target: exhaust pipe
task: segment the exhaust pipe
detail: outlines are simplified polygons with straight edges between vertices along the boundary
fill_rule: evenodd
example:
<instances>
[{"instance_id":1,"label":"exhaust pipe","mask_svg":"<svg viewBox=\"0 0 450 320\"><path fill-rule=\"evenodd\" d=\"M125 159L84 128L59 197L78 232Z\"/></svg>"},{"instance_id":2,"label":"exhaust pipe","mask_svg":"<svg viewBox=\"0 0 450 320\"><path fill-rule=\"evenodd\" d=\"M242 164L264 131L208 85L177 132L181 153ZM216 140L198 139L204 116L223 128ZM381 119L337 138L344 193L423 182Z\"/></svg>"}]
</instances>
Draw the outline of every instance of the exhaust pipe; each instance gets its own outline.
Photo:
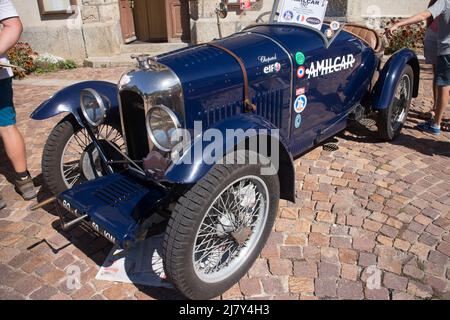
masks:
<instances>
[{"instance_id":1,"label":"exhaust pipe","mask_svg":"<svg viewBox=\"0 0 450 320\"><path fill-rule=\"evenodd\" d=\"M30 207L30 211L35 211L47 205L52 203L58 199L56 197L52 197L39 203Z\"/></svg>"}]
</instances>

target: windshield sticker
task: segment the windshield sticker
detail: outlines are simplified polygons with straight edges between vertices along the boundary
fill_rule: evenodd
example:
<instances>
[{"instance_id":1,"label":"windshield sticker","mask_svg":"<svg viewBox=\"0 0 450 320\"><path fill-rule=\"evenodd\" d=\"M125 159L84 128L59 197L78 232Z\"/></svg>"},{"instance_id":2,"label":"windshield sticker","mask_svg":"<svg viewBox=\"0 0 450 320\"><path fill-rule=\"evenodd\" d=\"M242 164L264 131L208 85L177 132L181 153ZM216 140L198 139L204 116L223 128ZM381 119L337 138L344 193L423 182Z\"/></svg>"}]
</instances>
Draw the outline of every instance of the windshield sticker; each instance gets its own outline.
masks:
<instances>
[{"instance_id":1,"label":"windshield sticker","mask_svg":"<svg viewBox=\"0 0 450 320\"><path fill-rule=\"evenodd\" d=\"M313 62L310 67L310 68L305 71L308 75L308 79L333 73L343 71L341 70L346 70L353 67L356 61L353 55L354 54L350 54L342 57L331 58L319 61Z\"/></svg>"},{"instance_id":2,"label":"windshield sticker","mask_svg":"<svg viewBox=\"0 0 450 320\"><path fill-rule=\"evenodd\" d=\"M302 65L304 64L306 59L304 54L301 52L297 52L295 56L296 61L298 65Z\"/></svg>"},{"instance_id":3,"label":"windshield sticker","mask_svg":"<svg viewBox=\"0 0 450 320\"><path fill-rule=\"evenodd\" d=\"M284 12L283 16L284 20L289 22L290 21L292 20L294 15L292 11L288 10Z\"/></svg>"},{"instance_id":4,"label":"windshield sticker","mask_svg":"<svg viewBox=\"0 0 450 320\"><path fill-rule=\"evenodd\" d=\"M278 18L278 22L297 23L295 24L305 25L316 29L320 31L322 27L326 12L328 4L328 0L283 0L280 6L280 15Z\"/></svg>"},{"instance_id":5,"label":"windshield sticker","mask_svg":"<svg viewBox=\"0 0 450 320\"><path fill-rule=\"evenodd\" d=\"M341 23L337 21L333 21L332 23L331 21L330 28L334 31L335 31L339 30L341 26L340 24Z\"/></svg>"},{"instance_id":6,"label":"windshield sticker","mask_svg":"<svg viewBox=\"0 0 450 320\"><path fill-rule=\"evenodd\" d=\"M307 107L308 101L307 97L304 95L298 96L294 103L294 109L296 113L302 113L305 109Z\"/></svg>"},{"instance_id":7,"label":"windshield sticker","mask_svg":"<svg viewBox=\"0 0 450 320\"><path fill-rule=\"evenodd\" d=\"M301 79L305 76L306 71L305 67L301 66L297 69L297 76L300 80Z\"/></svg>"},{"instance_id":8,"label":"windshield sticker","mask_svg":"<svg viewBox=\"0 0 450 320\"><path fill-rule=\"evenodd\" d=\"M302 116L301 114L297 114L296 118L295 119L295 127L296 129L300 128L302 121Z\"/></svg>"}]
</instances>

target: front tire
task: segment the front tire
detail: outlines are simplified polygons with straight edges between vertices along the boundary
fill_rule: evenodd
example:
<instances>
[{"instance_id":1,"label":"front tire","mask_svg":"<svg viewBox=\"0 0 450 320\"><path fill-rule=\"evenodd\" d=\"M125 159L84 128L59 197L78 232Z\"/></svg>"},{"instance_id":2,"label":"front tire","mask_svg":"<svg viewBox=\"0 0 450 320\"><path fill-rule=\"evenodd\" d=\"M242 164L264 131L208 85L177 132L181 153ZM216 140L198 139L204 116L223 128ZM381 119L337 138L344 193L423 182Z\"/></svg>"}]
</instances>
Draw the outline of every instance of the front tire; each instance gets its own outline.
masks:
<instances>
[{"instance_id":1,"label":"front tire","mask_svg":"<svg viewBox=\"0 0 450 320\"><path fill-rule=\"evenodd\" d=\"M414 79L414 73L412 68L410 65L406 65L404 69L397 85L394 98L391 104L388 108L379 111L377 128L378 127L380 138L386 141L392 141L395 137L399 135L405 123L410 109Z\"/></svg>"},{"instance_id":2,"label":"front tire","mask_svg":"<svg viewBox=\"0 0 450 320\"><path fill-rule=\"evenodd\" d=\"M79 125L72 115L68 115L59 122L54 128L48 138L44 148L42 160L42 171L44 182L52 194L56 195L78 184L95 179L103 175L104 171L100 162L97 151L85 129ZM123 138L119 128L106 124L99 126L96 135L101 145L107 148L108 146L105 141L101 142L100 133L122 150L125 148Z\"/></svg>"},{"instance_id":3,"label":"front tire","mask_svg":"<svg viewBox=\"0 0 450 320\"><path fill-rule=\"evenodd\" d=\"M164 241L163 254L166 273L168 277L182 294L191 299L210 299L218 296L230 288L242 278L252 265L262 250L272 229L276 215L279 199L279 182L277 176L261 176L261 165L250 165L215 165L208 174L180 198L173 212L167 227Z\"/></svg>"}]
</instances>

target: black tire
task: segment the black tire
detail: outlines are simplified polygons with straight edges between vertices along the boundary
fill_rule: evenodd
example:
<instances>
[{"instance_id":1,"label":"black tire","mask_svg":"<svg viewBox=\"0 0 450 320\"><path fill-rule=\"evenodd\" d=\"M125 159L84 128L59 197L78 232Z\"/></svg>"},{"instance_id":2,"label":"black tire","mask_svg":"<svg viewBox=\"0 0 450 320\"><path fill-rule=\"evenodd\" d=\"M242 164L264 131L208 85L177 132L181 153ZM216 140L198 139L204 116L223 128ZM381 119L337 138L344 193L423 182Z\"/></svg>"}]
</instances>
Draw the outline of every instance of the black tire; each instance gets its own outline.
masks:
<instances>
[{"instance_id":1,"label":"black tire","mask_svg":"<svg viewBox=\"0 0 450 320\"><path fill-rule=\"evenodd\" d=\"M215 165L212 170L184 195L178 201L169 221L166 231L163 248L163 258L166 274L178 290L187 298L198 300L210 299L218 296L230 288L242 278L252 265L262 250L272 229L276 216L280 195L278 176L261 176L261 165ZM263 180L269 191L268 196L269 201L267 218L260 237L253 249L230 276L218 282L212 283L204 281L198 277L194 269L193 252L197 234L209 207L227 186L241 178L252 175L256 176Z\"/></svg>"},{"instance_id":2,"label":"black tire","mask_svg":"<svg viewBox=\"0 0 450 320\"><path fill-rule=\"evenodd\" d=\"M395 137L399 135L406 121L407 117L410 107L412 98L412 94L414 83L414 73L412 68L410 65L406 65L400 77L400 81L397 83L396 87L395 92L397 92L402 81L405 77L409 77L409 83L408 96L403 103L405 112L403 117L400 120L402 121L396 121L393 123L392 119L396 110L397 110L396 106L397 100L393 98L393 101L389 107L383 110L379 110L377 125L379 134L381 139L387 141L392 141Z\"/></svg>"},{"instance_id":3,"label":"black tire","mask_svg":"<svg viewBox=\"0 0 450 320\"><path fill-rule=\"evenodd\" d=\"M48 138L44 147L42 159L42 173L45 184L53 195L56 195L68 189L68 187L63 176L61 165L62 157L66 144L73 135L82 130L82 127L77 122L72 115L68 115L59 122L53 129ZM118 130L120 133L120 129L114 128Z\"/></svg>"}]
</instances>

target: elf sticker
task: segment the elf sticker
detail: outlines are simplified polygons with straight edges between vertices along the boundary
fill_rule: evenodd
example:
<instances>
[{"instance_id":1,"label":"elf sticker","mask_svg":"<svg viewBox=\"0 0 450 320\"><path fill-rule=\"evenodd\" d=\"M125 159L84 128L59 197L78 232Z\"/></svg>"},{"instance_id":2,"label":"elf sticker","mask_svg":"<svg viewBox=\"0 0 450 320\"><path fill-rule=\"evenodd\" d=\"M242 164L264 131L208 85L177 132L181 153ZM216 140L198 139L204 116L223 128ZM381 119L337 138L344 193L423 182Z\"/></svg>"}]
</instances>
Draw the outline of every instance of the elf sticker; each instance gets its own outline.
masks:
<instances>
[{"instance_id":1,"label":"elf sticker","mask_svg":"<svg viewBox=\"0 0 450 320\"><path fill-rule=\"evenodd\" d=\"M299 66L300 64L300 66L304 64L306 59L304 54L301 52L297 52L295 56L296 61Z\"/></svg>"},{"instance_id":2,"label":"elf sticker","mask_svg":"<svg viewBox=\"0 0 450 320\"><path fill-rule=\"evenodd\" d=\"M303 95L304 95L306 91L304 87L300 88L297 88L296 91L296 96Z\"/></svg>"},{"instance_id":3,"label":"elf sticker","mask_svg":"<svg viewBox=\"0 0 450 320\"><path fill-rule=\"evenodd\" d=\"M306 96L305 95L301 95L295 100L294 105L294 109L297 114L302 113L305 109L308 103L308 100Z\"/></svg>"},{"instance_id":4,"label":"elf sticker","mask_svg":"<svg viewBox=\"0 0 450 320\"><path fill-rule=\"evenodd\" d=\"M300 80L301 79L305 76L306 72L306 71L305 67L301 66L297 69L297 76Z\"/></svg>"},{"instance_id":5,"label":"elf sticker","mask_svg":"<svg viewBox=\"0 0 450 320\"><path fill-rule=\"evenodd\" d=\"M275 63L265 67L264 69L264 73L267 74L273 73L275 72L279 72L281 69L281 64L277 62Z\"/></svg>"},{"instance_id":6,"label":"elf sticker","mask_svg":"<svg viewBox=\"0 0 450 320\"><path fill-rule=\"evenodd\" d=\"M295 119L295 128L297 129L301 126L302 120L302 116L301 114L297 114L296 118Z\"/></svg>"}]
</instances>

